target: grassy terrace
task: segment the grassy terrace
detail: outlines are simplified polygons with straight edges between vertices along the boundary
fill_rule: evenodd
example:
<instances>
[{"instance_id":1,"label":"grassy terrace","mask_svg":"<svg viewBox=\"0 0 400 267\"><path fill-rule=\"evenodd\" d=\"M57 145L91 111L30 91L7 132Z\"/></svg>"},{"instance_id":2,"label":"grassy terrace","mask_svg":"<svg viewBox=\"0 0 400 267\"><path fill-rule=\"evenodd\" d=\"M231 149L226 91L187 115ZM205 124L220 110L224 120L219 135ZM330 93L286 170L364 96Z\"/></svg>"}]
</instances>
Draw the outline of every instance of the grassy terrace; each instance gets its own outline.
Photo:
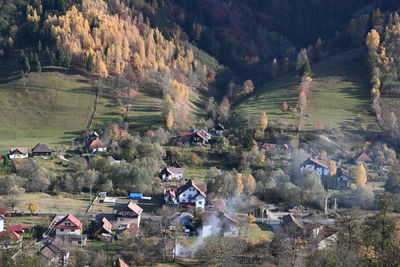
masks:
<instances>
[{"instance_id":1,"label":"grassy terrace","mask_svg":"<svg viewBox=\"0 0 400 267\"><path fill-rule=\"evenodd\" d=\"M0 105L1 109L0 124L0 151L4 152L11 146L25 146L31 148L39 142L48 144L53 147L63 143L70 144L70 141L79 135L85 130L92 112L95 96L95 92L91 80L80 75L76 71L55 67L48 67L44 68L42 73L30 73L23 80L19 71L16 66L12 64L0 65Z\"/></svg>"},{"instance_id":2,"label":"grassy terrace","mask_svg":"<svg viewBox=\"0 0 400 267\"><path fill-rule=\"evenodd\" d=\"M313 130L318 129L322 126L327 125L333 128L337 128L342 126L346 126L353 122L356 117L360 116L369 122L373 121L373 117L370 106L370 88L368 78L369 71L364 64L365 56L362 50L355 50L337 56L313 66L314 73L309 96L307 114L303 130Z\"/></svg>"},{"instance_id":3,"label":"grassy terrace","mask_svg":"<svg viewBox=\"0 0 400 267\"><path fill-rule=\"evenodd\" d=\"M290 74L272 82L266 84L256 89L256 90L252 95L238 103L235 110L240 111L244 111L251 115L258 117L262 112L266 112L269 117L269 119L272 123L275 121L286 122L290 125L294 125L296 122L295 118L292 112L288 111L285 112L281 110L281 104L286 101L290 106L294 106L297 102L297 88L299 80L296 74Z\"/></svg>"}]
</instances>

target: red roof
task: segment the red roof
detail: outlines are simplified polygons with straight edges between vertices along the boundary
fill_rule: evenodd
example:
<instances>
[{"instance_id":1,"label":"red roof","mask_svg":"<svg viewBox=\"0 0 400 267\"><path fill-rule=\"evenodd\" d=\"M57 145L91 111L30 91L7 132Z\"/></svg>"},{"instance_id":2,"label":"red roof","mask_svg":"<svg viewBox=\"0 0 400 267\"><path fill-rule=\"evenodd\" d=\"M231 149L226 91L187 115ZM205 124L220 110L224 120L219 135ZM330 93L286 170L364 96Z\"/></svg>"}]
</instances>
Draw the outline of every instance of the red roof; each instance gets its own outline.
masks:
<instances>
[{"instance_id":1,"label":"red roof","mask_svg":"<svg viewBox=\"0 0 400 267\"><path fill-rule=\"evenodd\" d=\"M90 143L90 147L93 148L103 148L108 147L100 140L94 140Z\"/></svg>"},{"instance_id":2,"label":"red roof","mask_svg":"<svg viewBox=\"0 0 400 267\"><path fill-rule=\"evenodd\" d=\"M193 187L199 192L197 193L201 195L206 198L207 198L206 194L195 184L193 180L189 180L186 184L183 185L178 188L178 195L179 195L191 187Z\"/></svg>"},{"instance_id":3,"label":"red roof","mask_svg":"<svg viewBox=\"0 0 400 267\"><path fill-rule=\"evenodd\" d=\"M171 167L167 168L167 171L172 174L183 174L185 172L185 168L180 168Z\"/></svg>"},{"instance_id":4,"label":"red roof","mask_svg":"<svg viewBox=\"0 0 400 267\"><path fill-rule=\"evenodd\" d=\"M57 222L55 228L62 229L81 229L83 225L82 222L73 215L71 214L69 214L64 217L64 218ZM66 221L70 221L73 225L74 224L73 226L69 226L61 225L61 224Z\"/></svg>"},{"instance_id":5,"label":"red roof","mask_svg":"<svg viewBox=\"0 0 400 267\"><path fill-rule=\"evenodd\" d=\"M372 160L366 153L362 152L361 152L355 156L355 160L359 161L372 162Z\"/></svg>"},{"instance_id":6,"label":"red roof","mask_svg":"<svg viewBox=\"0 0 400 267\"><path fill-rule=\"evenodd\" d=\"M22 238L22 236L15 232L14 231L6 230L7 231L0 232L0 240L4 240L2 241L9 240L21 240Z\"/></svg>"},{"instance_id":7,"label":"red roof","mask_svg":"<svg viewBox=\"0 0 400 267\"><path fill-rule=\"evenodd\" d=\"M23 154L28 154L28 148L17 147L14 147L10 148L10 150L9 154L18 154L16 153Z\"/></svg>"},{"instance_id":8,"label":"red roof","mask_svg":"<svg viewBox=\"0 0 400 267\"><path fill-rule=\"evenodd\" d=\"M176 197L176 192L173 190L167 190L165 194L165 196L168 195L172 195L170 196Z\"/></svg>"},{"instance_id":9,"label":"red roof","mask_svg":"<svg viewBox=\"0 0 400 267\"><path fill-rule=\"evenodd\" d=\"M196 135L203 139L207 141L207 137L206 133L202 132L180 132L179 135L179 137L184 138L192 137L192 136Z\"/></svg>"},{"instance_id":10,"label":"red roof","mask_svg":"<svg viewBox=\"0 0 400 267\"><path fill-rule=\"evenodd\" d=\"M31 229L31 227L26 225L18 225L14 226L10 226L6 228L9 230L12 231L19 233L24 231L23 230L27 229Z\"/></svg>"},{"instance_id":11,"label":"red roof","mask_svg":"<svg viewBox=\"0 0 400 267\"><path fill-rule=\"evenodd\" d=\"M129 267L129 265L125 263L122 259L120 259L120 258L116 260L115 265L117 267Z\"/></svg>"},{"instance_id":12,"label":"red roof","mask_svg":"<svg viewBox=\"0 0 400 267\"><path fill-rule=\"evenodd\" d=\"M129 209L138 215L142 215L141 214L143 210L140 206L135 203L130 201L131 202L129 202L121 207L122 208L118 209L118 212L121 211L125 210L127 208Z\"/></svg>"}]
</instances>

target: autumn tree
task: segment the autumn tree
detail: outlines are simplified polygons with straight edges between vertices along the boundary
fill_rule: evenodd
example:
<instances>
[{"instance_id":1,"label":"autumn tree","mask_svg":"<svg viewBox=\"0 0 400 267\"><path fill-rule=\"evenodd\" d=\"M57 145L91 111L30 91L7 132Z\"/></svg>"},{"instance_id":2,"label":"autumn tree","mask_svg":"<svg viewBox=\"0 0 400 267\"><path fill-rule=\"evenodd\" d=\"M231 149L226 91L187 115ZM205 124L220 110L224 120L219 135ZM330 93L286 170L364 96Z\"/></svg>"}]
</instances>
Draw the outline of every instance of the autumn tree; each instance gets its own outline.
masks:
<instances>
[{"instance_id":1,"label":"autumn tree","mask_svg":"<svg viewBox=\"0 0 400 267\"><path fill-rule=\"evenodd\" d=\"M193 153L191 153L189 157L189 163L193 165L200 165L201 161L201 159L197 154Z\"/></svg>"},{"instance_id":2,"label":"autumn tree","mask_svg":"<svg viewBox=\"0 0 400 267\"><path fill-rule=\"evenodd\" d=\"M355 168L355 173L354 171L356 183L358 185L365 185L367 182L367 172L365 168L364 164L360 163L361 164L357 164L357 166Z\"/></svg>"},{"instance_id":3,"label":"autumn tree","mask_svg":"<svg viewBox=\"0 0 400 267\"><path fill-rule=\"evenodd\" d=\"M371 48L375 48L374 49L378 47L380 42L380 36L378 32L374 29L372 29L368 34L366 39L366 43L367 47Z\"/></svg>"},{"instance_id":4,"label":"autumn tree","mask_svg":"<svg viewBox=\"0 0 400 267\"><path fill-rule=\"evenodd\" d=\"M289 106L287 102L283 102L281 105L281 110L285 112L289 109Z\"/></svg>"},{"instance_id":5,"label":"autumn tree","mask_svg":"<svg viewBox=\"0 0 400 267\"><path fill-rule=\"evenodd\" d=\"M166 128L170 129L174 127L174 117L172 111L168 111L165 118L165 122Z\"/></svg>"},{"instance_id":6,"label":"autumn tree","mask_svg":"<svg viewBox=\"0 0 400 267\"><path fill-rule=\"evenodd\" d=\"M30 202L28 205L28 209L31 213L31 214L35 213L39 211L39 206L38 204L34 202Z\"/></svg>"},{"instance_id":7,"label":"autumn tree","mask_svg":"<svg viewBox=\"0 0 400 267\"><path fill-rule=\"evenodd\" d=\"M330 160L328 165L329 169L329 176L335 176L337 172L337 169L336 162L332 160L331 161Z\"/></svg>"},{"instance_id":8,"label":"autumn tree","mask_svg":"<svg viewBox=\"0 0 400 267\"><path fill-rule=\"evenodd\" d=\"M260 117L259 126L260 130L264 132L267 129L268 125L268 118L265 112L261 113Z\"/></svg>"}]
</instances>

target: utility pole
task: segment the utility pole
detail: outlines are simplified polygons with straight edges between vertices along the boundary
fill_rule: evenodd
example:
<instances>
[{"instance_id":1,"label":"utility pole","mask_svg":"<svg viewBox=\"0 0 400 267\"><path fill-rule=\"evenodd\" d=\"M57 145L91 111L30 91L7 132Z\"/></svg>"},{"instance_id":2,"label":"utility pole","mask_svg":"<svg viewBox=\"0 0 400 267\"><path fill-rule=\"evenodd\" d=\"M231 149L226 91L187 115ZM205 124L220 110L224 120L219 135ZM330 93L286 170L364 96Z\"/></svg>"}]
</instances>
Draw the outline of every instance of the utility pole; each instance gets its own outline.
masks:
<instances>
[{"instance_id":1,"label":"utility pole","mask_svg":"<svg viewBox=\"0 0 400 267\"><path fill-rule=\"evenodd\" d=\"M325 211L325 215L327 215L328 211L328 196L326 193L325 202L325 210L324 208Z\"/></svg>"}]
</instances>

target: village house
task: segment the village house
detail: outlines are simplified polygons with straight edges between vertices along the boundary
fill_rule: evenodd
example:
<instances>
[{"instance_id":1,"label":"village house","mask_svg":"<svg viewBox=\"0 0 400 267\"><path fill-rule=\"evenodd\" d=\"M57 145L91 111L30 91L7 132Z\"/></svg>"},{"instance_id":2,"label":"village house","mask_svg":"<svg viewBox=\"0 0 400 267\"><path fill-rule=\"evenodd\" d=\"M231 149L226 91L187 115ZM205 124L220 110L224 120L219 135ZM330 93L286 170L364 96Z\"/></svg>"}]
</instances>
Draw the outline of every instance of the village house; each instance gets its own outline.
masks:
<instances>
[{"instance_id":1,"label":"village house","mask_svg":"<svg viewBox=\"0 0 400 267\"><path fill-rule=\"evenodd\" d=\"M112 231L113 225L105 216L98 221L94 227L94 230L93 235L98 238L101 239L106 239L110 240L112 237Z\"/></svg>"},{"instance_id":2,"label":"village house","mask_svg":"<svg viewBox=\"0 0 400 267\"><path fill-rule=\"evenodd\" d=\"M284 144L285 145L280 145L272 143L263 143L260 147L260 151L265 153L266 152L271 152L282 149L283 150L288 150L288 145Z\"/></svg>"},{"instance_id":3,"label":"village house","mask_svg":"<svg viewBox=\"0 0 400 267\"><path fill-rule=\"evenodd\" d=\"M69 214L65 216L65 217L58 221L54 227L55 229L55 233L56 237L59 237L69 241L72 245L75 245L79 247L83 247L86 246L87 237L86 235L82 235L83 223L73 215Z\"/></svg>"},{"instance_id":4,"label":"village house","mask_svg":"<svg viewBox=\"0 0 400 267\"><path fill-rule=\"evenodd\" d=\"M125 263L122 259L119 258L114 262L113 267L129 267L129 265Z\"/></svg>"},{"instance_id":5,"label":"village house","mask_svg":"<svg viewBox=\"0 0 400 267\"><path fill-rule=\"evenodd\" d=\"M355 164L359 164L363 163L368 167L372 165L373 161L365 152L359 152L353 159L353 160Z\"/></svg>"},{"instance_id":6,"label":"village house","mask_svg":"<svg viewBox=\"0 0 400 267\"><path fill-rule=\"evenodd\" d=\"M5 230L1 232L0 233L0 249L5 249L3 250L12 249L19 249L22 247L22 243L23 237L19 234L15 232L9 230Z\"/></svg>"},{"instance_id":7,"label":"village house","mask_svg":"<svg viewBox=\"0 0 400 267\"><path fill-rule=\"evenodd\" d=\"M206 201L206 194L195 184L193 180L189 180L188 182L178 188L177 192L178 198L178 202L180 206L189 207L194 207L199 208L204 210Z\"/></svg>"},{"instance_id":8,"label":"village house","mask_svg":"<svg viewBox=\"0 0 400 267\"><path fill-rule=\"evenodd\" d=\"M314 170L321 176L327 176L329 173L329 169L327 165L321 161L317 159L312 158L308 158L307 160L303 162L300 168L301 172L302 171L305 169L309 169Z\"/></svg>"},{"instance_id":9,"label":"village house","mask_svg":"<svg viewBox=\"0 0 400 267\"><path fill-rule=\"evenodd\" d=\"M223 135L223 134L225 131L225 129L223 125L219 123L218 124L215 128L215 131L216 135L220 135L219 136Z\"/></svg>"},{"instance_id":10,"label":"village house","mask_svg":"<svg viewBox=\"0 0 400 267\"><path fill-rule=\"evenodd\" d=\"M11 159L20 159L27 158L29 153L28 148L16 147L12 147L14 148L10 148L8 156Z\"/></svg>"},{"instance_id":11,"label":"village house","mask_svg":"<svg viewBox=\"0 0 400 267\"><path fill-rule=\"evenodd\" d=\"M224 212L222 211L206 211L201 214L202 222L202 227L201 234L203 237L216 236L239 236L239 223L234 219Z\"/></svg>"},{"instance_id":12,"label":"village house","mask_svg":"<svg viewBox=\"0 0 400 267\"><path fill-rule=\"evenodd\" d=\"M143 211L143 209L135 203L131 201L126 204L122 206L117 210L116 215L116 221L113 225L113 229L117 229L130 228L131 224L137 226L135 227L139 228L141 219L141 215Z\"/></svg>"},{"instance_id":13,"label":"village house","mask_svg":"<svg viewBox=\"0 0 400 267\"><path fill-rule=\"evenodd\" d=\"M88 135L87 139L87 143L89 143L95 140L99 139L99 134L95 131L92 130Z\"/></svg>"},{"instance_id":14,"label":"village house","mask_svg":"<svg viewBox=\"0 0 400 267\"><path fill-rule=\"evenodd\" d=\"M50 157L52 152L53 152L52 150L48 148L45 144L40 144L39 142L32 150L32 156L35 157Z\"/></svg>"},{"instance_id":15,"label":"village house","mask_svg":"<svg viewBox=\"0 0 400 267\"><path fill-rule=\"evenodd\" d=\"M164 181L178 181L182 180L185 170L185 168L177 167L166 167L160 171L160 178Z\"/></svg>"},{"instance_id":16,"label":"village house","mask_svg":"<svg viewBox=\"0 0 400 267\"><path fill-rule=\"evenodd\" d=\"M107 151L107 147L101 140L97 140L97 139L92 141L88 144L88 148L89 152L94 153L99 152L103 152Z\"/></svg>"},{"instance_id":17,"label":"village house","mask_svg":"<svg viewBox=\"0 0 400 267\"><path fill-rule=\"evenodd\" d=\"M170 189L171 190L167 190L164 195L164 199L165 203L170 204L175 204L177 203L176 192L174 190Z\"/></svg>"},{"instance_id":18,"label":"village house","mask_svg":"<svg viewBox=\"0 0 400 267\"><path fill-rule=\"evenodd\" d=\"M211 135L204 130L201 131L197 129L187 132L180 132L178 137L180 142L184 143L195 144L203 144L203 145L207 144L210 139L211 139Z\"/></svg>"},{"instance_id":19,"label":"village house","mask_svg":"<svg viewBox=\"0 0 400 267\"><path fill-rule=\"evenodd\" d=\"M40 251L41 255L42 255L48 260L49 264L49 266L65 266L68 264L68 260L70 255L69 248L69 244L63 240L59 238L54 238L56 239L52 240L44 246L42 248Z\"/></svg>"},{"instance_id":20,"label":"village house","mask_svg":"<svg viewBox=\"0 0 400 267\"><path fill-rule=\"evenodd\" d=\"M342 168L337 168L336 177L336 189L343 190L348 188L349 190L351 177L348 171Z\"/></svg>"}]
</instances>

